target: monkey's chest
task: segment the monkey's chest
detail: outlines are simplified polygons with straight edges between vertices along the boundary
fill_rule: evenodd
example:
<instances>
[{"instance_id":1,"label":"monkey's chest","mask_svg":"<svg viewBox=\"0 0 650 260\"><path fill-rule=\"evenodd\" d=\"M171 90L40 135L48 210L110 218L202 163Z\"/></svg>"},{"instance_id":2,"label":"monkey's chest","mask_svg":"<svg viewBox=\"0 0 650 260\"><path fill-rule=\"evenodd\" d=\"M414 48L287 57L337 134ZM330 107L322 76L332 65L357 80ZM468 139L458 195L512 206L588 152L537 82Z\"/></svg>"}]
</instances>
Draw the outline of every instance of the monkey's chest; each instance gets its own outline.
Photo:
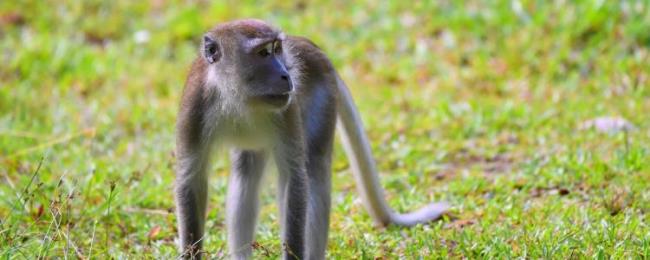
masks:
<instances>
[{"instance_id":1,"label":"monkey's chest","mask_svg":"<svg viewBox=\"0 0 650 260\"><path fill-rule=\"evenodd\" d=\"M272 147L275 134L272 124L271 124L265 120L251 120L253 121L237 122L228 122L217 128L221 136L221 140L218 142L229 148L236 148L250 150L260 150Z\"/></svg>"}]
</instances>

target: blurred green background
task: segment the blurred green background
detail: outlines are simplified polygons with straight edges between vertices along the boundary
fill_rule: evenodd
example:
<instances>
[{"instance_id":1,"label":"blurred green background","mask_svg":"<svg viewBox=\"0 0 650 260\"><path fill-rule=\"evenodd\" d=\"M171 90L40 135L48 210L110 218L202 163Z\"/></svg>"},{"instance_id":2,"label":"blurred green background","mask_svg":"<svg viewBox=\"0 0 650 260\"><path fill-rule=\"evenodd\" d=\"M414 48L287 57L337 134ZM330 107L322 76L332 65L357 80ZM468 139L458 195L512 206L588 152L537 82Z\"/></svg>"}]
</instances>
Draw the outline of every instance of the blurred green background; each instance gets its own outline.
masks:
<instances>
[{"instance_id":1,"label":"blurred green background","mask_svg":"<svg viewBox=\"0 0 650 260\"><path fill-rule=\"evenodd\" d=\"M276 25L289 34L307 36L328 54L353 92L367 128L391 206L408 211L432 200L447 200L454 206L453 214L444 220L408 229L376 229L359 201L344 155L337 143L333 177L333 200L328 257L336 259L409 258L650 258L650 232L648 214L650 207L650 119L650 3L646 1L504 1L234 1L0 1L0 255L4 258L171 258L177 256L175 218L173 211L174 120L186 73L197 52L201 34L219 22L255 16ZM211 258L227 257L223 213L228 164L222 155L214 167L210 182L210 206L205 249ZM281 252L273 188L264 190L255 251L256 258L278 258Z\"/></svg>"}]
</instances>

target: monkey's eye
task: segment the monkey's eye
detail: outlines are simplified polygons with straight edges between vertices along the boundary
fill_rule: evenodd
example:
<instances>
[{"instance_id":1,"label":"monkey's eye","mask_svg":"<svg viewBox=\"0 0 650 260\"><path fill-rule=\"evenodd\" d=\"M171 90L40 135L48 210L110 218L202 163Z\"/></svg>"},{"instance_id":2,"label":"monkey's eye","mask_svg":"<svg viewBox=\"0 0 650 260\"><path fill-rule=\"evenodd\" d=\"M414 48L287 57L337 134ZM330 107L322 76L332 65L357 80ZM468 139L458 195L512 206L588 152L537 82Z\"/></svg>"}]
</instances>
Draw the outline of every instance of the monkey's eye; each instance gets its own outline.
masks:
<instances>
[{"instance_id":1,"label":"monkey's eye","mask_svg":"<svg viewBox=\"0 0 650 260\"><path fill-rule=\"evenodd\" d=\"M207 54L212 55L216 53L217 48L216 44L208 44L210 45L206 45L205 49L206 49Z\"/></svg>"},{"instance_id":2,"label":"monkey's eye","mask_svg":"<svg viewBox=\"0 0 650 260\"><path fill-rule=\"evenodd\" d=\"M258 54L263 57L266 57L270 55L273 51L273 43L267 43L262 49L258 51Z\"/></svg>"}]
</instances>

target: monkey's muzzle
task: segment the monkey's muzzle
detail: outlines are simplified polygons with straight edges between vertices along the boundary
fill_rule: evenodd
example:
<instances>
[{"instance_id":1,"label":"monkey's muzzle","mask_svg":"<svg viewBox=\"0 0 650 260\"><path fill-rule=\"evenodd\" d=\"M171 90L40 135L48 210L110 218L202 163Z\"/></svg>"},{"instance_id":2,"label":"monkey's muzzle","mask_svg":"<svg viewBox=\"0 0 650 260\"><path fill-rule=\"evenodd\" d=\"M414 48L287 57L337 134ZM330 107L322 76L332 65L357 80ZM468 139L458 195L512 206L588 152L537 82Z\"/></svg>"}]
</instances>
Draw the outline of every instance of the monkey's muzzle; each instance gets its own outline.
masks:
<instances>
[{"instance_id":1,"label":"monkey's muzzle","mask_svg":"<svg viewBox=\"0 0 650 260\"><path fill-rule=\"evenodd\" d=\"M286 106L290 101L291 97L291 92L285 92L287 93L277 94L269 94L263 95L259 97L260 101L273 107L278 108Z\"/></svg>"}]
</instances>

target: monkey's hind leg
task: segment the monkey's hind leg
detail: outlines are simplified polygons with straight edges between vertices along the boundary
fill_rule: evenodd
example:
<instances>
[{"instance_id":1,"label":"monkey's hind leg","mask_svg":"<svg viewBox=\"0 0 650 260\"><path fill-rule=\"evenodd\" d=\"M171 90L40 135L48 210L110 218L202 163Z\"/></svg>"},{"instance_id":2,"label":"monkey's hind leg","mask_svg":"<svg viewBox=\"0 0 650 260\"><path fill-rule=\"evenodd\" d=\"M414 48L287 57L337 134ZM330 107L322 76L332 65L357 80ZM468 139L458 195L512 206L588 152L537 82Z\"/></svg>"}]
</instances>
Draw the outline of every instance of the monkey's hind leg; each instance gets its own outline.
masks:
<instances>
[{"instance_id":1,"label":"monkey's hind leg","mask_svg":"<svg viewBox=\"0 0 650 260\"><path fill-rule=\"evenodd\" d=\"M331 161L329 156L310 156L307 165L309 193L307 212L306 243L306 259L314 260L325 259L325 255L327 244L329 223L329 219L331 204L331 176L330 167Z\"/></svg>"},{"instance_id":2,"label":"monkey's hind leg","mask_svg":"<svg viewBox=\"0 0 650 260\"><path fill-rule=\"evenodd\" d=\"M226 220L228 232L228 237L229 251L233 259L249 259L252 255L252 244L254 237L259 205L259 198L260 181L263 174L266 159L266 155L262 152L233 150L231 153L231 160L232 168L228 187L226 207Z\"/></svg>"},{"instance_id":3,"label":"monkey's hind leg","mask_svg":"<svg viewBox=\"0 0 650 260\"><path fill-rule=\"evenodd\" d=\"M309 194L307 212L306 241L306 259L315 260L325 259L325 255L327 246L330 212L331 208L331 165L335 126L334 125L336 112L331 107L324 104L334 104L333 99L329 99L324 95L314 96L321 99L313 101L324 105L322 106L304 107L307 113L303 115L303 127L306 131L307 142L307 162L306 166L308 179L308 184ZM332 124L314 124L315 118L322 122L332 122Z\"/></svg>"}]
</instances>

